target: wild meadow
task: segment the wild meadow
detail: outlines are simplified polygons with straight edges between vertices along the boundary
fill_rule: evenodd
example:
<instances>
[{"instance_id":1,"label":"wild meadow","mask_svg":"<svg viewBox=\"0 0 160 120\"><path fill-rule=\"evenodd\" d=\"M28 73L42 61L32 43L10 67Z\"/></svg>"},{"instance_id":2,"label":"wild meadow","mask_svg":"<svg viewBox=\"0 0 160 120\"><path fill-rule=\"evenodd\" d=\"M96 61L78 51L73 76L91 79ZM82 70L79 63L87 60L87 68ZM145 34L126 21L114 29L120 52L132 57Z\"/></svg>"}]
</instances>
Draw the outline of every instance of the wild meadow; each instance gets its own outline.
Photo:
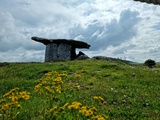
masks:
<instances>
[{"instance_id":1,"label":"wild meadow","mask_svg":"<svg viewBox=\"0 0 160 120\"><path fill-rule=\"evenodd\" d=\"M100 60L77 60L73 61L58 62L42 63L0 63L0 120L159 120L160 118L160 64L158 64L153 68L151 69L141 64L128 64L121 62L110 61Z\"/></svg>"}]
</instances>

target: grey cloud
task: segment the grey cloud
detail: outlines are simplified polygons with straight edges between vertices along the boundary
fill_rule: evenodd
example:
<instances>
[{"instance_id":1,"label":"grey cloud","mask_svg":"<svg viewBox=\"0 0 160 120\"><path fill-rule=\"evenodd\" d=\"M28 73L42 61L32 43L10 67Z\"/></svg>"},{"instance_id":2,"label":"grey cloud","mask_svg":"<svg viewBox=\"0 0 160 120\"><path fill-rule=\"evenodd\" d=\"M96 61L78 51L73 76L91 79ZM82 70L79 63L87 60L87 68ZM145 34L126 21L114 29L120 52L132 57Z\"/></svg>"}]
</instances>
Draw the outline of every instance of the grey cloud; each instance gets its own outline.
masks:
<instances>
[{"instance_id":1,"label":"grey cloud","mask_svg":"<svg viewBox=\"0 0 160 120\"><path fill-rule=\"evenodd\" d=\"M25 49L26 50L40 50L44 49L45 46L30 39L33 36L45 37L50 38L68 38L68 30L72 25L77 18L77 15L73 13L72 3L76 3L78 5L83 3L86 1L71 1L69 2L63 0L59 1L46 0L42 0L38 3L43 4L43 8L41 5L37 5L37 3L35 0L31 1L23 0L25 1L20 1L16 0L12 1L6 0L2 0L0 5L0 23L1 27L0 32L0 52L5 52L11 50L15 50L21 47ZM68 7L66 4L68 3Z\"/></svg>"},{"instance_id":2,"label":"grey cloud","mask_svg":"<svg viewBox=\"0 0 160 120\"><path fill-rule=\"evenodd\" d=\"M14 36L18 35L16 33L16 29L14 28L16 28L14 19L12 15L10 13L6 12L0 12L0 27L1 25L0 34L0 51L6 51L11 48L13 47L11 46L16 47L15 44L11 44L14 43L18 44L16 40L15 38L14 40Z\"/></svg>"},{"instance_id":3,"label":"grey cloud","mask_svg":"<svg viewBox=\"0 0 160 120\"><path fill-rule=\"evenodd\" d=\"M153 26L152 27L156 30L160 30L160 22L157 23Z\"/></svg>"},{"instance_id":4,"label":"grey cloud","mask_svg":"<svg viewBox=\"0 0 160 120\"><path fill-rule=\"evenodd\" d=\"M22 27L21 29L18 25L17 27L16 21L11 13L7 12L0 12L0 27L1 25L0 34L0 51L3 52L11 50L15 50L21 47L28 48L26 47L31 47L29 48L30 50L32 45L32 50L34 46L36 50L37 49L39 48L35 47L35 44L29 41L31 37L29 33L28 37L26 33L22 33Z\"/></svg>"},{"instance_id":5,"label":"grey cloud","mask_svg":"<svg viewBox=\"0 0 160 120\"><path fill-rule=\"evenodd\" d=\"M120 54L124 54L126 52L131 49L135 49L133 48L137 46L133 44L128 44L130 45L122 46L123 47L118 47L115 49L114 50L112 54L116 55Z\"/></svg>"},{"instance_id":6,"label":"grey cloud","mask_svg":"<svg viewBox=\"0 0 160 120\"><path fill-rule=\"evenodd\" d=\"M22 48L18 48L17 50L4 52L0 54L0 62L40 62L44 61L44 51L31 51L33 50L27 51Z\"/></svg>"},{"instance_id":7,"label":"grey cloud","mask_svg":"<svg viewBox=\"0 0 160 120\"><path fill-rule=\"evenodd\" d=\"M140 21L139 14L138 12L127 9L127 10L122 11L119 17L121 18L119 20L115 19L112 19L110 23L108 23L104 24L97 20L96 19L94 20L86 26L84 27L80 25L78 25L72 29L70 31L70 35L72 38L76 38L78 36L84 36L81 38L85 38L82 40L89 42L87 43L91 44L91 50L95 50L104 49L108 46L110 45L117 46L126 41L129 40L136 35L136 30L135 25Z\"/></svg>"},{"instance_id":8,"label":"grey cloud","mask_svg":"<svg viewBox=\"0 0 160 120\"><path fill-rule=\"evenodd\" d=\"M154 53L159 53L160 49L160 46L158 45L156 46L154 46L148 50L148 52L153 54Z\"/></svg>"},{"instance_id":9,"label":"grey cloud","mask_svg":"<svg viewBox=\"0 0 160 120\"><path fill-rule=\"evenodd\" d=\"M68 1L64 0L55 0L58 2L62 2L60 3L72 6L79 5L85 3L92 3L94 1L92 0L72 0Z\"/></svg>"}]
</instances>

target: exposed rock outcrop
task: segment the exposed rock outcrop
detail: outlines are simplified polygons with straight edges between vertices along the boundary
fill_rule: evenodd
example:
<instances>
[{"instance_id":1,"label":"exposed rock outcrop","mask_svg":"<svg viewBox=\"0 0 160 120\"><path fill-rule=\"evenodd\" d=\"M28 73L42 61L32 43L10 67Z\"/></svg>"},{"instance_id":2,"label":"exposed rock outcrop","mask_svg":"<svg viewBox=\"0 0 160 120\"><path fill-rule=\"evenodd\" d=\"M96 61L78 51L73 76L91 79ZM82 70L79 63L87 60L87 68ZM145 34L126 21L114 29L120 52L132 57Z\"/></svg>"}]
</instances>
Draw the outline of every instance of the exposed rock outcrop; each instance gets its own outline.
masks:
<instances>
[{"instance_id":1,"label":"exposed rock outcrop","mask_svg":"<svg viewBox=\"0 0 160 120\"><path fill-rule=\"evenodd\" d=\"M104 56L95 56L91 58L97 60L101 60L114 61L121 61L127 63L131 63L133 61L124 60L117 58L108 57Z\"/></svg>"},{"instance_id":2,"label":"exposed rock outcrop","mask_svg":"<svg viewBox=\"0 0 160 120\"><path fill-rule=\"evenodd\" d=\"M78 60L83 60L90 59L90 57L89 57L82 52L80 50L79 53L76 58Z\"/></svg>"}]
</instances>

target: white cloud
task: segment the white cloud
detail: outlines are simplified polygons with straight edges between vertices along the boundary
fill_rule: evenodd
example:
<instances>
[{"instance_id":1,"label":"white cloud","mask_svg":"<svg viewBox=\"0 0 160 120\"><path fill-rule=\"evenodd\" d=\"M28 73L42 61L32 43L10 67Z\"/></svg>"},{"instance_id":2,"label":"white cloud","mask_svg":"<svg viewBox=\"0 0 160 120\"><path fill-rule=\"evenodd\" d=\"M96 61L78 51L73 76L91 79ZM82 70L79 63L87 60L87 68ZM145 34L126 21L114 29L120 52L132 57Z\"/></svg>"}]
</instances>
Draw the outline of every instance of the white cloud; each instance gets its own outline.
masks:
<instances>
[{"instance_id":1,"label":"white cloud","mask_svg":"<svg viewBox=\"0 0 160 120\"><path fill-rule=\"evenodd\" d=\"M0 27L1 25L0 34L0 62L7 61L18 61L16 62L25 61L44 61L44 54L45 46L41 44L31 40L31 36L35 36L47 38L68 38L82 40L92 45L90 50L84 50L89 56L100 55L115 57L120 58L128 58L128 59L142 62L149 58L154 59L160 61L159 55L160 55L159 51L160 37L159 33L160 29L160 6L155 6L155 5L137 2L130 0L126 0L124 3L124 0L107 0L109 1L103 0L72 0L68 1L64 0L38 0L40 1L32 0L11 0L0 0Z\"/></svg>"}]
</instances>

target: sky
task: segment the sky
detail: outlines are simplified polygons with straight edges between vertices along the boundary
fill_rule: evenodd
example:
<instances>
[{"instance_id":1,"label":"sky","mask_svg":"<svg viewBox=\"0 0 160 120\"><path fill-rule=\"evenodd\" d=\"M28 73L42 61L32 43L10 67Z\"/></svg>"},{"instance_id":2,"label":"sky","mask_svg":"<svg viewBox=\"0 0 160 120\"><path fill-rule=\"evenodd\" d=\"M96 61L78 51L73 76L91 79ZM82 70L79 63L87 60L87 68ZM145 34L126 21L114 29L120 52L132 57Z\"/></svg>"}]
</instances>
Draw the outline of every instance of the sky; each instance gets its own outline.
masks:
<instances>
[{"instance_id":1,"label":"sky","mask_svg":"<svg viewBox=\"0 0 160 120\"><path fill-rule=\"evenodd\" d=\"M124 60L130 60L136 62L143 62L148 59L152 59L159 63L160 61L160 6L156 5L137 2L130 0L62 0L0 0L0 62L43 62L45 54L45 46L41 43L31 40L31 37L34 36L52 39L69 39L80 40L86 42L91 45L90 49L78 49L77 52L81 51L90 57L97 56L103 56L123 59Z\"/></svg>"}]
</instances>

